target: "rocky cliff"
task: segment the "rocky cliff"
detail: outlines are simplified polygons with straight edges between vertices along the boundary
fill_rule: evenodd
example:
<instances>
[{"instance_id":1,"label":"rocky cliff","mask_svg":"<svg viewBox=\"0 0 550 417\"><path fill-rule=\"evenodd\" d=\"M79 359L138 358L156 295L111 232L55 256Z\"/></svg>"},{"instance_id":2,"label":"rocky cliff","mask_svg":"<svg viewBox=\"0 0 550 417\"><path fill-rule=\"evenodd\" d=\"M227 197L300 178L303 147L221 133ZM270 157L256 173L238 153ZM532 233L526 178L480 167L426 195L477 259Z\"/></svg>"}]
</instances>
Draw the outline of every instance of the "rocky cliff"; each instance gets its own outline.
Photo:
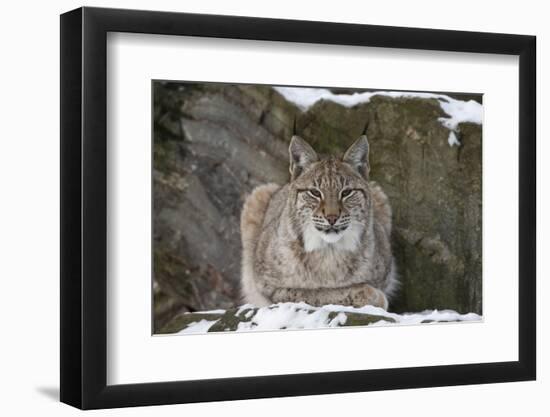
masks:
<instances>
[{"instance_id":1,"label":"rocky cliff","mask_svg":"<svg viewBox=\"0 0 550 417\"><path fill-rule=\"evenodd\" d=\"M307 106L268 86L169 83L154 82L154 154L153 169L154 207L154 309L155 329L164 328L181 313L215 309L229 309L241 304L238 287L240 268L239 215L244 198L255 186L267 182L288 182L288 146L295 116L299 134L321 152L342 152L359 136L367 120L370 145L371 178L381 184L390 199L394 215L393 248L402 284L398 297L391 303L390 309L397 312L447 308L462 312L481 313L481 243L481 186L481 125L454 118L446 112L449 101L467 107L473 97L417 96L372 94L369 100L352 105L346 102L350 97L350 91L331 91L333 99L318 100Z\"/></svg>"}]
</instances>

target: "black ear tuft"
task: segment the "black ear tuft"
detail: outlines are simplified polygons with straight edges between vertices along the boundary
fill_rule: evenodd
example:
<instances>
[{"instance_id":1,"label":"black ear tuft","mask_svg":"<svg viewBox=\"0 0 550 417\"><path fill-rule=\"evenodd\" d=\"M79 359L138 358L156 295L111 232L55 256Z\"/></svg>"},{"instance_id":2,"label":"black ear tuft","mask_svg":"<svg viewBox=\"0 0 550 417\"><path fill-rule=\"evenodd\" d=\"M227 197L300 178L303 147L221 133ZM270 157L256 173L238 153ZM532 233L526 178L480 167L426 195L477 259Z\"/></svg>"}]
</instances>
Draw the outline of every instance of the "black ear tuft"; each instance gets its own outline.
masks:
<instances>
[{"instance_id":1,"label":"black ear tuft","mask_svg":"<svg viewBox=\"0 0 550 417\"><path fill-rule=\"evenodd\" d=\"M318 155L308 143L298 136L294 135L291 140L289 148L290 164L289 169L292 180L296 179L309 165L317 161L318 161Z\"/></svg>"},{"instance_id":2,"label":"black ear tuft","mask_svg":"<svg viewBox=\"0 0 550 417\"><path fill-rule=\"evenodd\" d=\"M367 131L369 124L369 120L367 120L365 124L365 126L363 130L362 135L365 136L367 135Z\"/></svg>"}]
</instances>

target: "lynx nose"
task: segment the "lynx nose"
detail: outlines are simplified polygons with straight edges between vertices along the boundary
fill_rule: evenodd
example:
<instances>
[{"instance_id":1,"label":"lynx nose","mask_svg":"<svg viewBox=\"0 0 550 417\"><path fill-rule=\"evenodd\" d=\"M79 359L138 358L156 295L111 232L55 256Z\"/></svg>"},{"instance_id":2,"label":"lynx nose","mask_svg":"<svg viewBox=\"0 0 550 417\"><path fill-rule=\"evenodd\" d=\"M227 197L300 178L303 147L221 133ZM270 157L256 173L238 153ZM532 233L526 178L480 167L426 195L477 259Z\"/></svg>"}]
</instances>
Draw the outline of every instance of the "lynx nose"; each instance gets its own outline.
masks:
<instances>
[{"instance_id":1,"label":"lynx nose","mask_svg":"<svg viewBox=\"0 0 550 417\"><path fill-rule=\"evenodd\" d=\"M339 216L335 214L327 214L329 215L325 215L326 220L328 221L331 226L333 226L336 222L337 221Z\"/></svg>"}]
</instances>

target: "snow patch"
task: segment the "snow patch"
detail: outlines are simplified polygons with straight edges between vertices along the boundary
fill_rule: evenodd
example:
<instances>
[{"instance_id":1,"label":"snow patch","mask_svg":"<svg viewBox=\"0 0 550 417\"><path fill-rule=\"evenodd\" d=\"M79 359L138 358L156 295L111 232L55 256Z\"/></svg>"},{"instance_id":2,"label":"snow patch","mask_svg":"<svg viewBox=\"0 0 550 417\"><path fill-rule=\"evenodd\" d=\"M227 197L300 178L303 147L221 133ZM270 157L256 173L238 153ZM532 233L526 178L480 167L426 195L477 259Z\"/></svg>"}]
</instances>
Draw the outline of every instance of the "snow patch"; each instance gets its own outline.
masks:
<instances>
[{"instance_id":1,"label":"snow patch","mask_svg":"<svg viewBox=\"0 0 550 417\"><path fill-rule=\"evenodd\" d=\"M345 324L346 318L345 314L338 314L333 318L329 318L330 312L321 308L312 310L310 307L303 303L281 303L273 306L260 308L250 321L238 323L237 332L264 330L293 329L303 329L335 327Z\"/></svg>"},{"instance_id":2,"label":"snow patch","mask_svg":"<svg viewBox=\"0 0 550 417\"><path fill-rule=\"evenodd\" d=\"M368 305L363 307L358 308L345 306L333 305L327 305L320 308L332 311L359 313L368 314L390 318L395 320L395 323L384 322L383 324L398 324L413 325L420 324L425 321L436 322L477 321L481 321L482 317L475 313L460 314L452 310L427 310L416 313L409 313L399 314L389 312L381 308Z\"/></svg>"},{"instance_id":3,"label":"snow patch","mask_svg":"<svg viewBox=\"0 0 550 417\"><path fill-rule=\"evenodd\" d=\"M448 137L448 142L451 147L455 145L458 146L462 145L461 144L456 135L454 131L451 130Z\"/></svg>"},{"instance_id":4,"label":"snow patch","mask_svg":"<svg viewBox=\"0 0 550 417\"><path fill-rule=\"evenodd\" d=\"M245 304L241 306L240 306L236 313L235 314L237 317L243 313L244 311L255 308L255 306L251 304Z\"/></svg>"},{"instance_id":5,"label":"snow patch","mask_svg":"<svg viewBox=\"0 0 550 417\"><path fill-rule=\"evenodd\" d=\"M483 118L483 106L474 100L465 101L456 99L443 94L420 92L380 91L364 92L358 92L351 94L336 94L327 89L319 88L287 87L274 87L275 91L282 95L286 100L292 102L302 111L306 111L316 103L322 100L331 101L346 107L352 107L362 103L367 103L375 96L381 96L393 98L416 98L433 99L437 100L441 108L449 117L440 117L438 120L441 124L453 132L457 130L459 124L467 122L473 123L481 125ZM460 145L458 140L451 142L451 135L449 135L449 146Z\"/></svg>"},{"instance_id":6,"label":"snow patch","mask_svg":"<svg viewBox=\"0 0 550 417\"><path fill-rule=\"evenodd\" d=\"M221 309L214 309L216 310L198 311L197 311L193 313L200 314L224 314L225 312L225 310Z\"/></svg>"},{"instance_id":7,"label":"snow patch","mask_svg":"<svg viewBox=\"0 0 550 417\"><path fill-rule=\"evenodd\" d=\"M380 317L378 321L367 326L413 325L429 322L481 321L483 317L474 313L461 314L451 310L428 310L416 313L397 314L389 312L381 308L368 305L360 308L337 305L327 305L320 307L314 307L302 302L298 303L288 303L275 304L249 311L245 314L245 318L250 321L243 321L239 323L236 331L241 332L275 330L292 329L314 329L339 327L346 324L347 318L346 313L370 314ZM195 333L206 333L217 320L212 321L202 320L193 323L178 333L182 334ZM238 309L237 316L249 309L256 308L250 304L246 304ZM395 320L395 323L391 322L385 318Z\"/></svg>"},{"instance_id":8,"label":"snow patch","mask_svg":"<svg viewBox=\"0 0 550 417\"><path fill-rule=\"evenodd\" d=\"M193 322L191 323L185 328L179 332L177 333L179 334L202 333L207 333L208 331L218 320L208 321L210 320L204 320L204 319L197 322Z\"/></svg>"}]
</instances>

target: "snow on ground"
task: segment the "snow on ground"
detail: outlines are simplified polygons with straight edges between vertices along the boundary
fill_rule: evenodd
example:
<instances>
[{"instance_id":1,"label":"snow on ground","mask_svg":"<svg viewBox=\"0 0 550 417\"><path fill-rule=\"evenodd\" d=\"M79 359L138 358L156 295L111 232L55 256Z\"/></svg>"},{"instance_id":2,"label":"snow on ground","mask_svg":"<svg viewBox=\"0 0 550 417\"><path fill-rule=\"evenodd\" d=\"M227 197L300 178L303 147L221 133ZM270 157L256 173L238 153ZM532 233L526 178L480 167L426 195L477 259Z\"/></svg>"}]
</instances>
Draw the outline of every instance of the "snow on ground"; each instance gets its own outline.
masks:
<instances>
[{"instance_id":1,"label":"snow on ground","mask_svg":"<svg viewBox=\"0 0 550 417\"><path fill-rule=\"evenodd\" d=\"M197 322L192 323L187 327L180 331L179 334L198 333L207 333L210 328L213 325L218 321L216 320L211 321L205 320L204 319Z\"/></svg>"},{"instance_id":2,"label":"snow on ground","mask_svg":"<svg viewBox=\"0 0 550 417\"><path fill-rule=\"evenodd\" d=\"M482 317L474 313L460 314L451 310L427 310L422 312L399 314L388 312L381 308L370 306L358 308L336 305L327 305L320 307L314 307L304 303L281 303L271 306L259 308L254 314L254 306L247 304L242 306L235 312L235 316L240 316L244 313L245 319L238 324L237 332L258 331L288 329L313 329L337 327L344 325L347 319L346 313L366 314L379 316L380 320L368 325L372 326L405 325L415 325L427 321L432 322L481 321ZM201 320L191 324L180 332L180 334L199 333L206 333L218 320ZM383 319L385 318L394 319L395 323Z\"/></svg>"},{"instance_id":3,"label":"snow on ground","mask_svg":"<svg viewBox=\"0 0 550 417\"><path fill-rule=\"evenodd\" d=\"M451 147L455 145L460 146L460 142L457 137L454 131L451 130L448 137L448 142Z\"/></svg>"},{"instance_id":4,"label":"snow on ground","mask_svg":"<svg viewBox=\"0 0 550 417\"><path fill-rule=\"evenodd\" d=\"M483 106L479 103L473 100L466 101L455 99L449 96L441 94L420 92L380 91L366 92L359 92L351 94L336 94L327 89L319 88L287 87L273 87L276 91L303 111L307 111L312 106L320 100L332 101L346 107L351 107L363 103L368 103L373 96L382 96L394 98L423 98L436 99L442 109L449 117L440 117L438 120L451 131L448 140L450 146L457 145L461 145L454 133L460 123L469 122L482 125L483 116Z\"/></svg>"},{"instance_id":5,"label":"snow on ground","mask_svg":"<svg viewBox=\"0 0 550 417\"><path fill-rule=\"evenodd\" d=\"M258 310L251 320L239 323L237 331L255 331L285 329L310 329L319 328L336 327L345 323L346 317L344 313L340 313L332 318L328 317L331 311L326 309L320 308L315 309L303 303L279 303L276 308L263 307Z\"/></svg>"},{"instance_id":6,"label":"snow on ground","mask_svg":"<svg viewBox=\"0 0 550 417\"><path fill-rule=\"evenodd\" d=\"M224 314L226 310L220 309L214 309L216 310L212 310L198 311L194 313L198 314Z\"/></svg>"}]
</instances>

